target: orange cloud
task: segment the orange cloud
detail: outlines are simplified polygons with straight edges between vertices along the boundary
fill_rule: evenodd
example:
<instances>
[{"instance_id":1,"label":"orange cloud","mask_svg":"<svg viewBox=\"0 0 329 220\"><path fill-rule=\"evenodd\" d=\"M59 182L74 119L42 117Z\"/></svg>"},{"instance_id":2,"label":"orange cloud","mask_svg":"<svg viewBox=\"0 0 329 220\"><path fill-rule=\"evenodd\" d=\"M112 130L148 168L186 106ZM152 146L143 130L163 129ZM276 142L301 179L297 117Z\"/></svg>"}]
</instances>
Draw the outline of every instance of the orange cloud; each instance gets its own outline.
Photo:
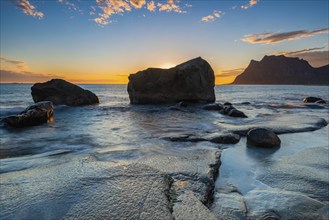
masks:
<instances>
[{"instance_id":1,"label":"orange cloud","mask_svg":"<svg viewBox=\"0 0 329 220\"><path fill-rule=\"evenodd\" d=\"M156 9L156 6L154 2L155 1L152 1L147 4L147 8L149 11L153 11L153 13Z\"/></svg>"},{"instance_id":2,"label":"orange cloud","mask_svg":"<svg viewBox=\"0 0 329 220\"><path fill-rule=\"evenodd\" d=\"M20 61L11 59L4 57L0 57L0 61L2 61L6 63L14 65L17 69L21 71L25 71L28 70L28 66L27 65L24 61Z\"/></svg>"},{"instance_id":3,"label":"orange cloud","mask_svg":"<svg viewBox=\"0 0 329 220\"><path fill-rule=\"evenodd\" d=\"M252 34L246 35L244 36L246 37L241 40L248 43L256 44L260 43L267 44L271 44L280 42L288 40L296 40L301 38L313 36L313 35L329 33L329 28L322 28L324 29L319 29L311 31L301 30L288 32L278 33L272 33Z\"/></svg>"},{"instance_id":4,"label":"orange cloud","mask_svg":"<svg viewBox=\"0 0 329 220\"><path fill-rule=\"evenodd\" d=\"M25 14L33 16L34 17L38 17L36 18L42 19L44 16L45 15L41 12L36 10L36 7L29 2L29 0L18 0L17 3L17 5Z\"/></svg>"},{"instance_id":5,"label":"orange cloud","mask_svg":"<svg viewBox=\"0 0 329 220\"><path fill-rule=\"evenodd\" d=\"M215 10L212 14L201 18L201 21L206 22L211 22L217 19L218 18L220 18L223 14L221 11Z\"/></svg>"},{"instance_id":6,"label":"orange cloud","mask_svg":"<svg viewBox=\"0 0 329 220\"><path fill-rule=\"evenodd\" d=\"M142 8L142 6L146 4L146 1L144 0L130 0L130 4L136 8Z\"/></svg>"},{"instance_id":7,"label":"orange cloud","mask_svg":"<svg viewBox=\"0 0 329 220\"><path fill-rule=\"evenodd\" d=\"M246 5L242 5L241 8L246 10L247 9L255 5L260 1L258 0L249 0L248 4Z\"/></svg>"},{"instance_id":8,"label":"orange cloud","mask_svg":"<svg viewBox=\"0 0 329 220\"><path fill-rule=\"evenodd\" d=\"M0 75L1 83L33 83L47 81L53 78L59 78L58 76L54 75L40 74L26 71L20 72L22 71L15 71L0 69Z\"/></svg>"},{"instance_id":9,"label":"orange cloud","mask_svg":"<svg viewBox=\"0 0 329 220\"><path fill-rule=\"evenodd\" d=\"M172 0L168 0L167 3L158 3L157 6L159 7L159 11L172 12L172 11L178 13L186 13L186 11L183 11L179 5L174 2L176 1Z\"/></svg>"}]
</instances>

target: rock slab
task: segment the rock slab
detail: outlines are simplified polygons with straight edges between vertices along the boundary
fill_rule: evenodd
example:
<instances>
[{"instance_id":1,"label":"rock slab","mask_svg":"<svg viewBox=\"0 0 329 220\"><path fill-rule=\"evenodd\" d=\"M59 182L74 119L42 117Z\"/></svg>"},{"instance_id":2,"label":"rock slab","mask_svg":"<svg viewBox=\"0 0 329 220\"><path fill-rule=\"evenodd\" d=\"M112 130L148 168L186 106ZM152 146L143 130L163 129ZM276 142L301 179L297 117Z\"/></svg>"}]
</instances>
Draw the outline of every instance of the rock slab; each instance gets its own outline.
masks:
<instances>
[{"instance_id":1,"label":"rock slab","mask_svg":"<svg viewBox=\"0 0 329 220\"><path fill-rule=\"evenodd\" d=\"M214 89L215 81L214 72L209 63L200 57L198 57L169 69L151 68L129 75L128 91L131 104L148 104L171 103L176 103L181 101L196 102L215 102L215 96Z\"/></svg>"},{"instance_id":2,"label":"rock slab","mask_svg":"<svg viewBox=\"0 0 329 220\"><path fill-rule=\"evenodd\" d=\"M45 123L52 117L54 112L52 103L49 101L45 101L43 102L39 102L26 108L24 111L17 115L9 116L3 119L5 123L13 127L22 127L33 126Z\"/></svg>"},{"instance_id":3,"label":"rock slab","mask_svg":"<svg viewBox=\"0 0 329 220\"><path fill-rule=\"evenodd\" d=\"M60 105L62 104L70 106L78 106L95 104L99 103L99 99L95 94L88 90L83 89L80 87L64 80L60 79L53 79L49 81L44 83L38 83L34 84L31 88L31 92L34 102L47 101L51 101L55 105Z\"/></svg>"}]
</instances>

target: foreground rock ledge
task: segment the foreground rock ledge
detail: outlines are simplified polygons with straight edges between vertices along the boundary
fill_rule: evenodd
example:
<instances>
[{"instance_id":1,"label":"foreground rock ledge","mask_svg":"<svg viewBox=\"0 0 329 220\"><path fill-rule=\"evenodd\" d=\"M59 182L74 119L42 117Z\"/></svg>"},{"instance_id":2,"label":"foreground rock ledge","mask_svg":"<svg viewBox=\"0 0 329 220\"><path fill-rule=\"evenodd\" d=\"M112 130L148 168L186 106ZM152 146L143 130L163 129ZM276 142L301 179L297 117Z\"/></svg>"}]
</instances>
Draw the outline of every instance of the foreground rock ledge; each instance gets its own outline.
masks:
<instances>
[{"instance_id":1,"label":"foreground rock ledge","mask_svg":"<svg viewBox=\"0 0 329 220\"><path fill-rule=\"evenodd\" d=\"M78 86L61 79L53 79L49 81L44 83L36 83L31 87L32 95L34 102L47 101L51 101L54 105L58 105L62 104L70 106L76 106L96 104L99 103L99 99L95 94L88 90L83 89Z\"/></svg>"},{"instance_id":2,"label":"foreground rock ledge","mask_svg":"<svg viewBox=\"0 0 329 220\"><path fill-rule=\"evenodd\" d=\"M131 104L148 104L169 103L173 103L181 101L198 102L215 102L214 83L215 81L214 72L209 63L200 57L198 57L169 69L151 68L129 75L128 91Z\"/></svg>"}]
</instances>

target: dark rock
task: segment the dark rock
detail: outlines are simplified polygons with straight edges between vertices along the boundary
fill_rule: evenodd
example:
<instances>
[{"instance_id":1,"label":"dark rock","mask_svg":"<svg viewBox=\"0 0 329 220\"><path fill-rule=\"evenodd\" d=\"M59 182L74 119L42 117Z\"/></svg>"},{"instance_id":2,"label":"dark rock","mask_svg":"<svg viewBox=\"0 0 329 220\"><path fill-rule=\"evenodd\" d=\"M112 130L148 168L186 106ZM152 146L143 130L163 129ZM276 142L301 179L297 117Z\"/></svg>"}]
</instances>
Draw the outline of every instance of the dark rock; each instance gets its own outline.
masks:
<instances>
[{"instance_id":1,"label":"dark rock","mask_svg":"<svg viewBox=\"0 0 329 220\"><path fill-rule=\"evenodd\" d=\"M325 101L323 99L316 97L306 97L308 98L304 98L303 102L306 103L315 103L319 101Z\"/></svg>"},{"instance_id":2,"label":"dark rock","mask_svg":"<svg viewBox=\"0 0 329 220\"><path fill-rule=\"evenodd\" d=\"M228 114L228 116L235 117L247 118L247 117L243 112L236 109L231 109Z\"/></svg>"},{"instance_id":3,"label":"dark rock","mask_svg":"<svg viewBox=\"0 0 329 220\"><path fill-rule=\"evenodd\" d=\"M222 105L218 103L212 103L205 105L201 108L205 110L215 111L219 111L223 109L223 105Z\"/></svg>"},{"instance_id":4,"label":"dark rock","mask_svg":"<svg viewBox=\"0 0 329 220\"><path fill-rule=\"evenodd\" d=\"M183 101L180 102L175 105L179 107L185 107L183 108L188 107L188 103Z\"/></svg>"},{"instance_id":5,"label":"dark rock","mask_svg":"<svg viewBox=\"0 0 329 220\"><path fill-rule=\"evenodd\" d=\"M223 135L215 136L209 139L209 141L213 143L226 144L235 144L239 142L240 140L240 136L236 134L225 134Z\"/></svg>"},{"instance_id":6,"label":"dark rock","mask_svg":"<svg viewBox=\"0 0 329 220\"><path fill-rule=\"evenodd\" d=\"M215 102L214 83L215 81L214 72L208 62L199 57L191 60L169 69L151 68L129 75L128 91L131 104L146 104L169 103L173 103L181 101L196 102Z\"/></svg>"},{"instance_id":7,"label":"dark rock","mask_svg":"<svg viewBox=\"0 0 329 220\"><path fill-rule=\"evenodd\" d=\"M45 102L39 102L26 108L24 111L17 115L7 117L3 119L4 122L9 125L15 127L22 127L33 126L45 123L52 117L54 111L53 108L52 103L48 101L43 101Z\"/></svg>"},{"instance_id":8,"label":"dark rock","mask_svg":"<svg viewBox=\"0 0 329 220\"><path fill-rule=\"evenodd\" d=\"M329 85L329 65L317 68L312 67L308 62L302 59L296 58L281 56L265 56L261 61L257 61L251 60L250 64L244 71L244 72L237 76L233 83L234 84L274 84L276 85L281 84L310 85Z\"/></svg>"},{"instance_id":9,"label":"dark rock","mask_svg":"<svg viewBox=\"0 0 329 220\"><path fill-rule=\"evenodd\" d=\"M173 106L169 107L170 110L178 111L182 111L182 108L184 108L188 107L188 103L183 101L180 102Z\"/></svg>"},{"instance_id":10,"label":"dark rock","mask_svg":"<svg viewBox=\"0 0 329 220\"><path fill-rule=\"evenodd\" d=\"M176 142L195 142L206 141L206 139L202 137L200 137L193 135L186 135L182 134L184 135L178 135L166 137L162 137L162 139L169 141Z\"/></svg>"},{"instance_id":11,"label":"dark rock","mask_svg":"<svg viewBox=\"0 0 329 220\"><path fill-rule=\"evenodd\" d=\"M58 105L63 104L70 106L77 106L95 104L99 103L98 97L93 93L78 86L61 79L53 79L49 81L44 83L38 83L33 85L31 89L32 91L32 95L34 102L47 101L51 101L54 105Z\"/></svg>"},{"instance_id":12,"label":"dark rock","mask_svg":"<svg viewBox=\"0 0 329 220\"><path fill-rule=\"evenodd\" d=\"M240 104L246 105L250 105L252 103L248 102L243 102Z\"/></svg>"},{"instance_id":13,"label":"dark rock","mask_svg":"<svg viewBox=\"0 0 329 220\"><path fill-rule=\"evenodd\" d=\"M279 138L272 130L264 128L253 128L255 129L251 129L247 134L247 144L252 145L257 147L270 148L276 147L280 146L281 142L281 141Z\"/></svg>"},{"instance_id":14,"label":"dark rock","mask_svg":"<svg viewBox=\"0 0 329 220\"><path fill-rule=\"evenodd\" d=\"M232 117L236 117L247 118L247 117L243 112L238 110L230 103L224 103L224 108L221 110L220 111L221 114L227 115Z\"/></svg>"},{"instance_id":15,"label":"dark rock","mask_svg":"<svg viewBox=\"0 0 329 220\"><path fill-rule=\"evenodd\" d=\"M224 105L223 111L221 111L222 114L226 114L227 115L231 110L236 109L234 106L230 105Z\"/></svg>"},{"instance_id":16,"label":"dark rock","mask_svg":"<svg viewBox=\"0 0 329 220\"><path fill-rule=\"evenodd\" d=\"M232 106L232 103L228 102L226 102L222 105L227 106Z\"/></svg>"}]
</instances>

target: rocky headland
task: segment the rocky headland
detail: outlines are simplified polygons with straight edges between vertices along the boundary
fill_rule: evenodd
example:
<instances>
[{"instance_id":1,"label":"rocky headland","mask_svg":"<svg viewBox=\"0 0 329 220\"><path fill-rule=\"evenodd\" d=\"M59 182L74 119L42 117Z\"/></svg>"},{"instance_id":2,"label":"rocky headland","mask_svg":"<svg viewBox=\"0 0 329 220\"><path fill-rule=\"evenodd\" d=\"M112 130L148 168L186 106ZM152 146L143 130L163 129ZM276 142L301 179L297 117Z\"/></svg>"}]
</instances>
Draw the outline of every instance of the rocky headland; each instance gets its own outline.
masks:
<instances>
[{"instance_id":1,"label":"rocky headland","mask_svg":"<svg viewBox=\"0 0 329 220\"><path fill-rule=\"evenodd\" d=\"M244 72L237 76L232 84L254 84L277 85L329 85L329 65L317 68L312 67L306 60L295 58L286 57L282 55L278 56L264 56L262 60L258 61L252 60Z\"/></svg>"}]
</instances>

